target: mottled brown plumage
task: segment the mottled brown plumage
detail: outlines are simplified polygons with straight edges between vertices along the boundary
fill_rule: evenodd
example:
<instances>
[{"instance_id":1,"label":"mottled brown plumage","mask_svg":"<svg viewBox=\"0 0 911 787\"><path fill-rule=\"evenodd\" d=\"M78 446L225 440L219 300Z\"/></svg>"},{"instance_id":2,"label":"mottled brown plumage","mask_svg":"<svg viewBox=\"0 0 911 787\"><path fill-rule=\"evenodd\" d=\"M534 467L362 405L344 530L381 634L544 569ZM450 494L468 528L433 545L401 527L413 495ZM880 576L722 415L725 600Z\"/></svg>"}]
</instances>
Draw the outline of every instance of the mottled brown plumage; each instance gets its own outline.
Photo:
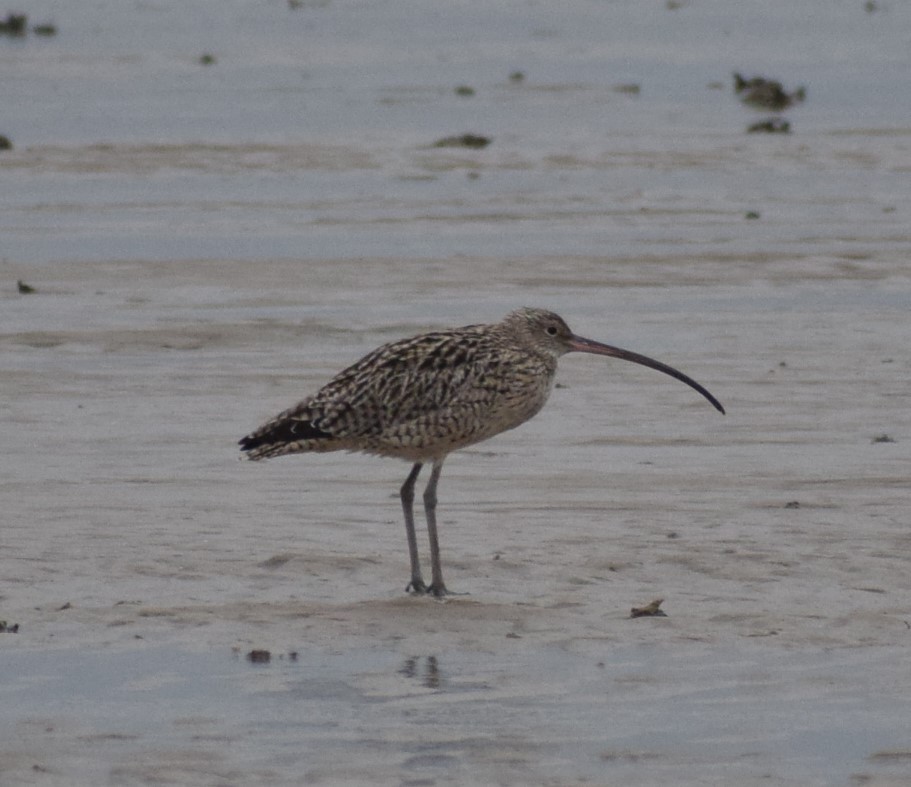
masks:
<instances>
[{"instance_id":1,"label":"mottled brown plumage","mask_svg":"<svg viewBox=\"0 0 911 787\"><path fill-rule=\"evenodd\" d=\"M501 322L432 332L383 345L337 375L319 391L269 421L240 441L241 449L253 460L304 452L355 451L400 458L414 463L401 492L411 563L410 590L444 595L435 517L436 487L445 457L453 451L484 440L529 420L542 408L551 391L559 356L574 351L619 357L660 370L694 387L722 413L724 409L706 389L676 370L650 358L575 336L560 316L544 310L524 308L508 314ZM424 462L434 463L424 498L431 549L432 582L426 587L420 571L413 517L414 484Z\"/></svg>"}]
</instances>

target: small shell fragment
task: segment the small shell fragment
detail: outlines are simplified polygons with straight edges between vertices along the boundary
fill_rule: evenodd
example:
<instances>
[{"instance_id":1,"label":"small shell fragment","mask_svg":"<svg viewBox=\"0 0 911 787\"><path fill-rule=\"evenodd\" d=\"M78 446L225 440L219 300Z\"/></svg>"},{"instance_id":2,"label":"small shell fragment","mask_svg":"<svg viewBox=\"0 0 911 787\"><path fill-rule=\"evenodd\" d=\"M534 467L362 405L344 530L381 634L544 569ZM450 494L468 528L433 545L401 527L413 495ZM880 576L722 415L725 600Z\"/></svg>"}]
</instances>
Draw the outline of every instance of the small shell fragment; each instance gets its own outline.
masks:
<instances>
[{"instance_id":1,"label":"small shell fragment","mask_svg":"<svg viewBox=\"0 0 911 787\"><path fill-rule=\"evenodd\" d=\"M632 607L630 614L630 618L644 617L648 616L655 617L667 617L666 613L659 608L665 599L659 598L642 607Z\"/></svg>"}]
</instances>

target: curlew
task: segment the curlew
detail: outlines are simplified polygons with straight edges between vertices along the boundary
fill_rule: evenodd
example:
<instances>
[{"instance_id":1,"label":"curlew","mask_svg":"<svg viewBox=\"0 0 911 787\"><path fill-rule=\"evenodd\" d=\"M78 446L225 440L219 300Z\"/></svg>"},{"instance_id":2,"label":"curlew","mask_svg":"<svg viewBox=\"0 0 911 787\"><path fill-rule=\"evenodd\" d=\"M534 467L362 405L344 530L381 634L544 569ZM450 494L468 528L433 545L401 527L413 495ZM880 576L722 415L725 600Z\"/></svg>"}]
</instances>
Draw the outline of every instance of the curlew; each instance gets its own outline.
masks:
<instances>
[{"instance_id":1,"label":"curlew","mask_svg":"<svg viewBox=\"0 0 911 787\"><path fill-rule=\"evenodd\" d=\"M450 453L516 427L534 416L544 406L552 387L559 357L570 352L582 352L623 359L661 371L691 386L723 414L723 407L707 389L673 367L639 354L574 335L562 317L543 309L523 308L512 312L499 322L431 332L383 345L340 373L312 396L283 412L240 440L240 447L252 461L289 454L346 450L397 458L413 463L400 492L412 574L406 590L440 597L447 593L442 574L436 516L437 488L444 461ZM431 584L426 586L421 572L413 513L414 487L424 463L431 463L430 477L423 495L431 558Z\"/></svg>"}]
</instances>

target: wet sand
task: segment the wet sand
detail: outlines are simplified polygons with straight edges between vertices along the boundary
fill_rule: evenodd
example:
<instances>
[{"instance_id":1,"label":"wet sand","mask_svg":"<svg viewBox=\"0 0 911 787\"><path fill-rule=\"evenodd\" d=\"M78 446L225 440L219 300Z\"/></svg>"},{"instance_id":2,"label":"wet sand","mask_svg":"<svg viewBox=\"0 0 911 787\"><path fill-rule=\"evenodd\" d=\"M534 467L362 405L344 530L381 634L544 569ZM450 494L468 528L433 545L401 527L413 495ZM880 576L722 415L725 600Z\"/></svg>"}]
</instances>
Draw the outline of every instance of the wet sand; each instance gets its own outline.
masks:
<instances>
[{"instance_id":1,"label":"wet sand","mask_svg":"<svg viewBox=\"0 0 911 787\"><path fill-rule=\"evenodd\" d=\"M0 42L13 149L0 155L4 210L0 212L0 396L6 450L1 453L0 619L19 631L0 632L0 784L387 785L906 785L911 768L909 459L911 447L908 125L904 5L855 14L820 4L809 28L793 4L686 3L679 9L566 1L558 19L542 7L440 6L432 16L403 1L376 6L311 3L296 12L221 1L188 6L107 4L105 20L50 2L61 30L56 40ZM723 417L688 387L647 369L594 357L565 357L549 405L529 424L448 459L438 492L446 585L463 594L443 601L407 596L408 558L397 493L407 464L345 454L240 462L236 440L380 343L435 327L493 320L521 304L554 308L578 333L663 359L705 384L728 408ZM745 134L756 113L740 105L726 83L734 69L808 84L808 101L789 113L792 135ZM495 138L485 150L433 149L434 139L471 130ZM629 619L630 609L661 598L667 617ZM201 51L217 54L217 66L199 67ZM455 84L474 86L474 99L454 95ZM16 103L21 94L61 99ZM614 89L635 81L639 95Z\"/></svg>"},{"instance_id":2,"label":"wet sand","mask_svg":"<svg viewBox=\"0 0 911 787\"><path fill-rule=\"evenodd\" d=\"M292 457L256 464L236 460L235 439L380 341L436 324L427 310L398 308L399 322L358 306L308 318L305 295L296 318L261 317L295 299L263 285L300 277L299 262L82 264L43 279L41 294L4 299L19 328L3 337L9 450L4 461L3 616L21 631L1 635L6 668L1 769L13 783L245 783L704 783L901 784L909 764L905 650L911 636L907 563L908 362L898 292L909 295L903 269L880 264L877 276L821 276L806 268L769 286L755 262L718 262L710 294L689 280L698 264L669 259L644 265L643 282L593 288L585 260L508 261L515 278L546 275L547 286L525 286L522 300L560 307L576 330L669 359L710 387L729 409L723 418L685 386L651 372L593 358L567 357L549 407L525 427L450 458L440 488L444 566L449 587L469 594L442 602L405 595L408 565L396 492L407 465L352 455ZM465 280L439 288L454 303L499 260L451 260ZM412 281L413 261L378 261L385 268L382 302L392 303ZM662 596L668 617L629 619L629 608ZM341 292L358 267L329 260L310 282L331 266ZM466 298L466 320L498 317L505 298L484 313ZM245 657L254 648L271 651L270 664L250 664Z\"/></svg>"}]
</instances>

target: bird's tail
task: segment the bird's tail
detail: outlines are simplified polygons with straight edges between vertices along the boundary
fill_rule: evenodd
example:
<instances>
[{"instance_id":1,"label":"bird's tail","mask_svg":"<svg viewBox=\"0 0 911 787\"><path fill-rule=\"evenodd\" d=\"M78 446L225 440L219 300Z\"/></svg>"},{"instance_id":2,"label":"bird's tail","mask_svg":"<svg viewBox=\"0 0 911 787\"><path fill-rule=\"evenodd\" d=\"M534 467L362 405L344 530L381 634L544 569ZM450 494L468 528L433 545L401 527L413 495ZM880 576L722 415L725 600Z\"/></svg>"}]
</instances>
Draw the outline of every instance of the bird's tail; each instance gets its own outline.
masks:
<instances>
[{"instance_id":1,"label":"bird's tail","mask_svg":"<svg viewBox=\"0 0 911 787\"><path fill-rule=\"evenodd\" d=\"M310 413L300 406L283 413L241 439L238 444L249 460L259 460L298 452L334 450L333 436L313 425L310 419Z\"/></svg>"}]
</instances>

